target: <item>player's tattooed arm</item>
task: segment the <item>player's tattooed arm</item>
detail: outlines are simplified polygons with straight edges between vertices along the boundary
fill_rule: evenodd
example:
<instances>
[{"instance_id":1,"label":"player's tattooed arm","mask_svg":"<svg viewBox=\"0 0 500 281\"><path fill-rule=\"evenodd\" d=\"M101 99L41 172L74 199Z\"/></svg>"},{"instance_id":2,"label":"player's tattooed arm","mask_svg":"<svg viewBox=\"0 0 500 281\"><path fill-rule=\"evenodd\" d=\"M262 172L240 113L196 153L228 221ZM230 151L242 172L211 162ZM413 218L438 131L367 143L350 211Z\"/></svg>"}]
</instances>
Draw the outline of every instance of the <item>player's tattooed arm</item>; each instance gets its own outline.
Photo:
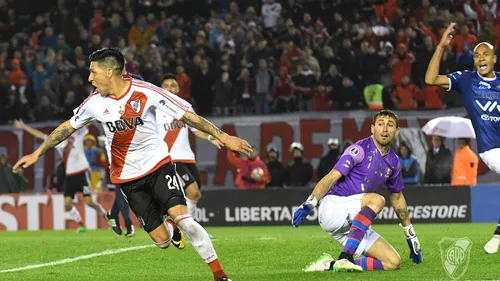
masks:
<instances>
[{"instance_id":1,"label":"player's tattooed arm","mask_svg":"<svg viewBox=\"0 0 500 281\"><path fill-rule=\"evenodd\" d=\"M408 212L407 203L404 196L401 191L397 193L391 193L390 197L391 203L392 206L401 222L402 225L405 226L410 225L411 223Z\"/></svg>"},{"instance_id":2,"label":"player's tattooed arm","mask_svg":"<svg viewBox=\"0 0 500 281\"><path fill-rule=\"evenodd\" d=\"M218 139L222 138L228 135L214 125L209 121L202 117L194 113L187 111L180 120L181 121L187 125L193 127L210 135Z\"/></svg>"},{"instance_id":3,"label":"player's tattooed arm","mask_svg":"<svg viewBox=\"0 0 500 281\"><path fill-rule=\"evenodd\" d=\"M53 148L66 139L76 131L76 129L72 127L69 121L66 121L60 125L55 129L54 130L40 146L37 150L36 152L39 156L43 155L46 151Z\"/></svg>"},{"instance_id":4,"label":"player's tattooed arm","mask_svg":"<svg viewBox=\"0 0 500 281\"><path fill-rule=\"evenodd\" d=\"M187 111L180 120L189 126L197 129L206 133L219 140L227 149L248 155L253 151L252 146L246 141L237 137L228 135L204 118L192 112Z\"/></svg>"}]
</instances>

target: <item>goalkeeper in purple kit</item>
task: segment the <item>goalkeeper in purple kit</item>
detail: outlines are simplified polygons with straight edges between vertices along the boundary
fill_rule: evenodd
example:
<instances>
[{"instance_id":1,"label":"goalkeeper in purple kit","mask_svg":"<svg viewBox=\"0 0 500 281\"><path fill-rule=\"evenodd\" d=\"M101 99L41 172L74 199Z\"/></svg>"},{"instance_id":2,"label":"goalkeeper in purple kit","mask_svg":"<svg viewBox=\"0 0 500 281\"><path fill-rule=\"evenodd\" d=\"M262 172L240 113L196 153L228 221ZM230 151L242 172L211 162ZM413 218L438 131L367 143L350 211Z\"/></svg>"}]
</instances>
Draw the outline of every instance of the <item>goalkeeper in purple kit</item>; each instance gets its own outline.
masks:
<instances>
[{"instance_id":1,"label":"goalkeeper in purple kit","mask_svg":"<svg viewBox=\"0 0 500 281\"><path fill-rule=\"evenodd\" d=\"M375 217L385 207L385 198L375 192L383 185L386 185L390 193L391 204L400 219L410 250L410 258L417 264L421 263L423 259L419 242L408 215L407 204L402 192L404 188L399 159L395 152L390 149L390 144L399 133L399 123L397 115L389 110L382 110L374 116L371 128L372 135L359 141L347 148L330 173L320 180L309 197L295 212L293 216L293 226L298 227L314 208L318 207L318 218L320 226L345 247L336 261L328 254L324 254L317 260L306 267L303 271L325 271L330 270L341 271L386 270L400 269L401 257L391 245L370 227Z\"/></svg>"}]
</instances>

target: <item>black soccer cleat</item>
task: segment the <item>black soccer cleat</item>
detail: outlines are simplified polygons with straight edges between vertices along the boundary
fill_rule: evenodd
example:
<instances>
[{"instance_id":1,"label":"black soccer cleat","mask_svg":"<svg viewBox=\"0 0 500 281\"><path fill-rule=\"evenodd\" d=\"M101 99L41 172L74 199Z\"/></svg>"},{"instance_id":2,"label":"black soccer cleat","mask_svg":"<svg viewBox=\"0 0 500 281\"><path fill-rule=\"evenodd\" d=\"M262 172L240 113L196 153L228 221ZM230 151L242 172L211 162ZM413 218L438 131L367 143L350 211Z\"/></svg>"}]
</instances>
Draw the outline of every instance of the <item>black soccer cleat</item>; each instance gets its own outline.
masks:
<instances>
[{"instance_id":1,"label":"black soccer cleat","mask_svg":"<svg viewBox=\"0 0 500 281\"><path fill-rule=\"evenodd\" d=\"M122 235L122 230L120 226L119 218L115 217L111 217L110 212L108 212L107 214L106 212L106 217L108 224L114 232L118 235Z\"/></svg>"},{"instance_id":2,"label":"black soccer cleat","mask_svg":"<svg viewBox=\"0 0 500 281\"><path fill-rule=\"evenodd\" d=\"M226 277L221 277L223 278L219 278L215 281L232 281L232 280Z\"/></svg>"},{"instance_id":3,"label":"black soccer cleat","mask_svg":"<svg viewBox=\"0 0 500 281\"><path fill-rule=\"evenodd\" d=\"M135 236L135 227L132 225L131 225L127 227L127 231L125 235L127 238L131 238L131 237Z\"/></svg>"}]
</instances>

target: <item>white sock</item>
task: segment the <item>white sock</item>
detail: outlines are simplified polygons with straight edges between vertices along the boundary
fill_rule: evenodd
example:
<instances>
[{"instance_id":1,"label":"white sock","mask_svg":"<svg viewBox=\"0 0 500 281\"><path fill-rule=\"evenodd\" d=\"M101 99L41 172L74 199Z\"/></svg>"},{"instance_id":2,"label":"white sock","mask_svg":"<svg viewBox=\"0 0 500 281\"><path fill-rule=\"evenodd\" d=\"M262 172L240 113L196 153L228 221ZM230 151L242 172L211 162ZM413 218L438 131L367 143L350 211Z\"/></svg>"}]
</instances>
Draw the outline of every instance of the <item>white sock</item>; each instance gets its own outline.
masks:
<instances>
[{"instance_id":1,"label":"white sock","mask_svg":"<svg viewBox=\"0 0 500 281\"><path fill-rule=\"evenodd\" d=\"M71 210L67 212L69 217L74 221L77 223L80 223L82 220L81 216L78 210L73 206Z\"/></svg>"},{"instance_id":2,"label":"white sock","mask_svg":"<svg viewBox=\"0 0 500 281\"><path fill-rule=\"evenodd\" d=\"M188 214L194 218L195 217L195 213L197 206L197 201L187 198L186 197L186 202Z\"/></svg>"},{"instance_id":3,"label":"white sock","mask_svg":"<svg viewBox=\"0 0 500 281\"><path fill-rule=\"evenodd\" d=\"M207 263L209 263L217 259L217 255L208 234L203 227L194 220L191 216L186 214L177 217L175 221L180 230L188 235L190 239L193 246L203 260Z\"/></svg>"}]
</instances>

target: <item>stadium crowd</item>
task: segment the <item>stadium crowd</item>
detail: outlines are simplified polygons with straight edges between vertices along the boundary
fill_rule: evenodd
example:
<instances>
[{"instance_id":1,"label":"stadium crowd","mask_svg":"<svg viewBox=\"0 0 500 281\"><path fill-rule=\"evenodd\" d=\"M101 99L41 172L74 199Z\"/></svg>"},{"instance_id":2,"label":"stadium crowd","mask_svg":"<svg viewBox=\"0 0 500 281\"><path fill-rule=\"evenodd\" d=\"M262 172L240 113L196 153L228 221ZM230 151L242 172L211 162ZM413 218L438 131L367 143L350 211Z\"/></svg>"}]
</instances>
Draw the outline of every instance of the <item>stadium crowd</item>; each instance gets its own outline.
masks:
<instances>
[{"instance_id":1,"label":"stadium crowd","mask_svg":"<svg viewBox=\"0 0 500 281\"><path fill-rule=\"evenodd\" d=\"M330 1L264 0L229 1L225 0L202 1L186 0L100 0L88 1L70 0L48 1L44 8L32 7L22 0L0 0L0 23L2 47L0 53L0 79L2 114L1 122L10 122L18 117L31 122L69 118L74 108L92 91L88 83L87 56L101 47L118 46L127 57L127 71L141 75L148 81L157 84L164 73L177 73L182 91L181 96L194 104L201 115L266 114L277 112L345 110L363 108L429 109L459 106L457 95L446 95L436 87L426 86L423 82L425 71L440 34L448 22L457 21L459 31L441 64L443 73L472 67L472 48L478 41L488 41L498 47L497 34L500 28L496 1L487 0L429 1L356 1L334 0Z\"/></svg>"},{"instance_id":2,"label":"stadium crowd","mask_svg":"<svg viewBox=\"0 0 500 281\"><path fill-rule=\"evenodd\" d=\"M267 114L300 111L320 111L366 109L440 109L461 106L459 96L453 92L446 94L444 90L424 83L425 71L441 34L449 22L458 22L457 33L441 64L441 73L472 68L474 45L480 41L488 41L500 50L500 19L496 0L424 0L420 1L386 0L326 0L311 1L289 0L207 0L50 0L43 6L29 5L28 0L0 0L0 71L0 123L11 124L16 118L31 122L67 119L72 116L74 110L93 90L88 80L88 55L101 47L117 46L126 57L126 70L158 85L163 74L176 73L181 89L180 96L192 103L199 114L220 116L252 114ZM400 148L403 159L412 154L409 149ZM406 161L410 168L414 161Z\"/></svg>"}]
</instances>

